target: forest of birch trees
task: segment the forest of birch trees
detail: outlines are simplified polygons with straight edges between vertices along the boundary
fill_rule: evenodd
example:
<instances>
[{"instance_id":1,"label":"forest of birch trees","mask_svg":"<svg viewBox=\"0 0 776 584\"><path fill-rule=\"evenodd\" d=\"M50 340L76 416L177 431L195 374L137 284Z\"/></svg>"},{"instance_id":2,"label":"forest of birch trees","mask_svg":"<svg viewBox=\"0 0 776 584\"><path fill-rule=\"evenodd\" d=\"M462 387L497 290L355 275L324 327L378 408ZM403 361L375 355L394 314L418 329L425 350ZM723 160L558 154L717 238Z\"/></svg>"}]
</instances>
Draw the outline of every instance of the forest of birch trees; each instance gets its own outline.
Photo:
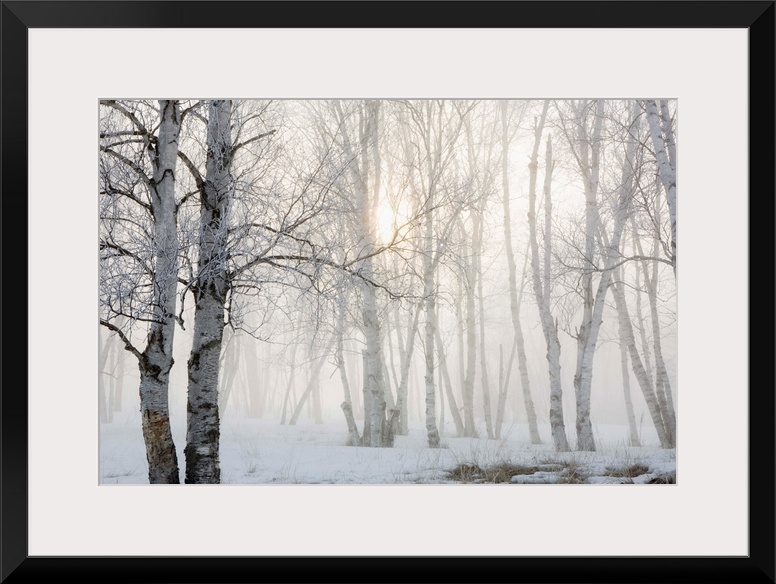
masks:
<instances>
[{"instance_id":1,"label":"forest of birch trees","mask_svg":"<svg viewBox=\"0 0 776 584\"><path fill-rule=\"evenodd\" d=\"M428 449L443 448L447 437L501 440L511 427L522 427L526 446L550 445L555 452L597 450L597 423L621 424L630 446L639 446L647 429L664 450L676 447L676 275L678 258L676 216L676 101L655 99L473 100L448 99L366 100L105 100L99 104L100 421L107 425L122 408L139 406L149 483L221 483L222 423L231 418L265 418L279 425L326 422L340 426L343 446L388 449L414 428L423 432ZM180 460L171 428L171 415L186 416L185 442Z\"/></svg>"}]
</instances>

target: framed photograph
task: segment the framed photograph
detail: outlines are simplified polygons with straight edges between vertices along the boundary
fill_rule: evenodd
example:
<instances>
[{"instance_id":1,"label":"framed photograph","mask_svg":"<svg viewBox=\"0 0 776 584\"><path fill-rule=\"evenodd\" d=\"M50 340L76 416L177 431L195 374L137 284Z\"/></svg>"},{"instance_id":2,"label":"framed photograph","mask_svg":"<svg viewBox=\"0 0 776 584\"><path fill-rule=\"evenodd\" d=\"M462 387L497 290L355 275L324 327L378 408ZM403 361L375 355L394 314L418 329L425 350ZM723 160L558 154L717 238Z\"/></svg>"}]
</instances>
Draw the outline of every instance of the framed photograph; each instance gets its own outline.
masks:
<instances>
[{"instance_id":1,"label":"framed photograph","mask_svg":"<svg viewBox=\"0 0 776 584\"><path fill-rule=\"evenodd\" d=\"M728 2L295 3L180 1L2 1L2 188L5 223L5 383L2 389L2 582L38 582L70 577L85 582L415 581L664 582L774 582L774 394L772 337L774 218L774 1ZM237 216L253 201L300 200L301 215L268 202L281 223L244 213L245 237L229 249L227 322L214 359L233 372L258 345L256 317L233 293L240 286L252 300L278 285L316 290L315 303L293 297L294 320L314 324L297 348L288 329L275 323L265 357L276 394L256 397L247 368L232 381L231 403L192 394L210 346L200 291L221 285L199 258L218 245L219 187L241 196L227 212ZM550 323L563 331L567 449L562 446L548 387L532 424L528 400L503 388L525 367L508 354L514 336L508 272L512 240L526 261L524 289L538 309L525 336L537 339L525 370L547 366ZM161 420L157 402L126 393L122 412L120 379L161 371L142 343L150 340L125 323L134 318L202 342L174 359L182 383L176 417ZM666 327L666 381L652 398L641 394L638 366L619 377L625 297L637 299L660 270L671 282L664 294L642 295L649 325L636 323L621 351L633 362L658 326ZM599 425L586 426L571 379L576 353L601 317L608 320L597 355L610 354L617 383L592 385ZM622 392L629 378L637 413L617 400L617 415L633 417L625 453L643 436L642 458L602 459L608 415L600 396ZM350 453L339 468L315 466L305 441L331 441L319 419L321 386L346 395L329 403ZM369 322L367 311L348 316L348 306L365 305L371 288L402 306L385 317L398 335L383 348L365 323L355 343L347 323ZM401 374L410 338L420 347L457 343L453 384L443 378L444 353L413 365L417 384L402 393ZM135 274L123 260L145 265L144 255L183 258L171 286L187 305L165 309L157 272ZM208 410L249 412L229 428L241 451L212 464ZM311 418L306 431L249 438L270 425L254 420L264 406L285 419ZM423 380L461 405L423 418ZM179 222L176 253L155 247L167 211ZM544 274L557 278L545 318L538 258L552 246ZM418 438L413 463L365 447L405 445ZM466 400L479 358L492 388ZM523 439L526 456L507 468L484 462L511 448L512 463ZM249 159L257 149L284 162L276 174ZM563 303L568 294L589 300L589 322ZM290 276L257 278L252 268L269 260ZM439 453L436 472L419 473L427 443ZM169 182L177 184L175 209L154 206ZM331 232L326 254L302 224ZM654 253L639 251L638 233L653 229ZM480 432L483 439L463 455L454 445ZM176 443L165 458L159 429L166 426ZM175 144L178 167L165 169L165 144ZM466 337L463 317L468 301L477 336ZM499 290L488 305L476 279ZM626 212L638 193L642 225ZM276 251L253 257L263 236ZM602 286L604 301L595 309L593 282ZM373 272L370 258L396 251ZM589 212L600 182L598 218ZM352 471L366 456L374 467ZM360 200L374 215L358 215ZM26 293L9 294L20 280ZM144 219L123 204L138 204Z\"/></svg>"}]
</instances>

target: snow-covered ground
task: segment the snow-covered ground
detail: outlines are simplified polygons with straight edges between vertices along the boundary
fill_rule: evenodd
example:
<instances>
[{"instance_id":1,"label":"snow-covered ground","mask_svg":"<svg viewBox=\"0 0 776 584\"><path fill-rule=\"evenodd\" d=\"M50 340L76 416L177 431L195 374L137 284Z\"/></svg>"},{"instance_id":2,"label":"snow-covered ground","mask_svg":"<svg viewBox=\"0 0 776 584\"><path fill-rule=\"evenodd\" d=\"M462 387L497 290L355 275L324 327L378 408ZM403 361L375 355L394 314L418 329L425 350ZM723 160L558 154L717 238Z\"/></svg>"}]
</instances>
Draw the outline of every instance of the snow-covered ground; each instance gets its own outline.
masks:
<instances>
[{"instance_id":1,"label":"snow-covered ground","mask_svg":"<svg viewBox=\"0 0 776 584\"><path fill-rule=\"evenodd\" d=\"M221 437L221 462L222 482L236 484L386 484L407 483L411 484L472 482L604 484L666 482L676 475L676 451L659 449L655 437L641 436L645 446L637 448L628 446L627 426L596 426L597 452L554 453L548 426L539 428L544 444L531 446L525 425L505 425L501 441L478 438L456 438L451 428L446 428L440 449L428 449L422 428L411 428L408 436L397 436L393 448L346 447L347 434L344 420L317 425L309 421L300 421L296 426L280 425L276 419L231 419L223 423ZM100 484L140 484L148 482L139 412L116 413L113 423L100 424ZM185 428L172 423L180 466L184 467ZM569 432L570 445L574 443L573 432Z\"/></svg>"}]
</instances>

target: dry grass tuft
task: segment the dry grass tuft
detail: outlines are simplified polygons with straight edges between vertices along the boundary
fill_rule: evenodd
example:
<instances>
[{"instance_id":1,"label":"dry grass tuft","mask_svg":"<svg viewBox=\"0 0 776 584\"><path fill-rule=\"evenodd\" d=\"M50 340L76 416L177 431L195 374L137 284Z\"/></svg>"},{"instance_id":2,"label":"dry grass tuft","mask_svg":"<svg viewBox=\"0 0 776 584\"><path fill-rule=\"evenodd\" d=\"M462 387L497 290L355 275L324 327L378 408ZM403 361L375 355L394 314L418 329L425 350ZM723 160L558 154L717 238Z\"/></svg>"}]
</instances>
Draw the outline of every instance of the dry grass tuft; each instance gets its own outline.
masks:
<instances>
[{"instance_id":1,"label":"dry grass tuft","mask_svg":"<svg viewBox=\"0 0 776 584\"><path fill-rule=\"evenodd\" d=\"M675 474L666 474L662 475L656 476L649 480L646 484L676 484L676 478Z\"/></svg>"},{"instance_id":2,"label":"dry grass tuft","mask_svg":"<svg viewBox=\"0 0 776 584\"><path fill-rule=\"evenodd\" d=\"M645 474L649 471L648 467L639 463L638 463L627 466L607 469L606 476L612 477L629 478L633 478Z\"/></svg>"}]
</instances>

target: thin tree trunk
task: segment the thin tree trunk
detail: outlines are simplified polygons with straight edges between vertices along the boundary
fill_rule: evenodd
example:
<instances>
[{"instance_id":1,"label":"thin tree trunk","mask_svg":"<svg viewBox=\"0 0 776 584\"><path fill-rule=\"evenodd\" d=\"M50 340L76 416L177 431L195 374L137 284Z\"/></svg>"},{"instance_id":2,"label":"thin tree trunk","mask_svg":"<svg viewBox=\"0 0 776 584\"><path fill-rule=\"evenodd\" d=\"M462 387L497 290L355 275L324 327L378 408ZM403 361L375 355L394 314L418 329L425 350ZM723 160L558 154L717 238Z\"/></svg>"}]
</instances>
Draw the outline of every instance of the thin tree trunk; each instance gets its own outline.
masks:
<instances>
[{"instance_id":1,"label":"thin tree trunk","mask_svg":"<svg viewBox=\"0 0 776 584\"><path fill-rule=\"evenodd\" d=\"M115 390L112 407L113 412L121 412L123 403L123 390L124 380L125 356L122 351L118 350L116 352L116 365L115 369L116 381Z\"/></svg>"},{"instance_id":2,"label":"thin tree trunk","mask_svg":"<svg viewBox=\"0 0 776 584\"><path fill-rule=\"evenodd\" d=\"M663 417L656 395L648 378L635 342L630 317L621 283L613 283L612 289L621 325L622 325L620 334L627 346L630 355L632 368L643 394L662 448L673 448L666 435Z\"/></svg>"},{"instance_id":3,"label":"thin tree trunk","mask_svg":"<svg viewBox=\"0 0 776 584\"><path fill-rule=\"evenodd\" d=\"M464 287L462 278L456 278L457 282L456 313L456 319L458 366L458 387L460 392L462 407L465 399L465 369L466 359L464 339L464 332L465 324L463 303L464 295L463 291Z\"/></svg>"},{"instance_id":4,"label":"thin tree trunk","mask_svg":"<svg viewBox=\"0 0 776 584\"><path fill-rule=\"evenodd\" d=\"M437 329L435 338L438 345L439 362L438 366L441 370L445 388L447 393L447 399L449 407L454 423L456 430L456 436L460 437L464 435L464 427L454 394L446 359L446 354L442 340L441 333Z\"/></svg>"},{"instance_id":5,"label":"thin tree trunk","mask_svg":"<svg viewBox=\"0 0 776 584\"><path fill-rule=\"evenodd\" d=\"M358 391L353 391L352 395L353 400L352 404L355 419L363 419L363 407L362 403L363 395ZM355 380L360 379L364 376L360 375L359 360L355 358L352 358L346 361L349 361L349 378ZM356 352L353 348L353 343L351 340L348 344L348 350L351 355L355 355Z\"/></svg>"},{"instance_id":6,"label":"thin tree trunk","mask_svg":"<svg viewBox=\"0 0 776 584\"><path fill-rule=\"evenodd\" d=\"M311 369L310 377L306 387L299 399L288 425L295 425L299 418L306 403L314 390L322 368L334 345L334 340L332 340L320 354Z\"/></svg>"},{"instance_id":7,"label":"thin tree trunk","mask_svg":"<svg viewBox=\"0 0 776 584\"><path fill-rule=\"evenodd\" d=\"M430 257L424 259L425 266L424 271L424 279L425 315L426 319L425 328L425 421L428 445L433 448L439 447L439 435L436 424L434 375L434 341L437 327L436 320L434 280ZM432 222L432 212L429 207L426 231L427 255L430 256L433 229Z\"/></svg>"},{"instance_id":8,"label":"thin tree trunk","mask_svg":"<svg viewBox=\"0 0 776 584\"><path fill-rule=\"evenodd\" d=\"M238 335L232 333L228 341L224 344L221 360L221 368L219 384L219 412L226 412L226 407L232 392L240 364L240 357L239 340Z\"/></svg>"},{"instance_id":9,"label":"thin tree trunk","mask_svg":"<svg viewBox=\"0 0 776 584\"><path fill-rule=\"evenodd\" d=\"M407 435L408 431L408 391L411 367L415 344L415 340L419 326L420 307L416 305L407 336L407 343L401 343L401 331L397 326L397 334L399 335L400 345L401 377L397 391L397 396L400 412L400 420L398 433L402 435Z\"/></svg>"},{"instance_id":10,"label":"thin tree trunk","mask_svg":"<svg viewBox=\"0 0 776 584\"><path fill-rule=\"evenodd\" d=\"M106 385L105 381L108 376L107 366L109 355L112 353L109 332L105 337L101 339L99 355L98 380L98 395L99 399L98 406L100 423L106 423L109 421L108 416L108 401L106 397Z\"/></svg>"},{"instance_id":11,"label":"thin tree trunk","mask_svg":"<svg viewBox=\"0 0 776 584\"><path fill-rule=\"evenodd\" d=\"M438 344L437 349L437 355L438 359L437 368L437 386L439 398L440 411L438 428L441 436L444 436L445 420L445 386L443 380L443 373L440 364L442 353L444 350L442 346ZM437 322L439 322L439 313L437 310ZM437 327L437 333L439 328Z\"/></svg>"},{"instance_id":12,"label":"thin tree trunk","mask_svg":"<svg viewBox=\"0 0 776 584\"><path fill-rule=\"evenodd\" d=\"M635 418L630 387L630 373L628 367L628 348L625 339L627 335L626 325L623 319L628 317L623 311L618 310L619 342L623 391L626 414L629 430L630 446L635 447L640 447L641 445ZM623 281L622 274L623 270L618 268L617 285Z\"/></svg>"},{"instance_id":13,"label":"thin tree trunk","mask_svg":"<svg viewBox=\"0 0 776 584\"><path fill-rule=\"evenodd\" d=\"M495 433L496 439L500 439L505 414L510 376L516 352L516 343L513 343L507 367L506 374L504 374L503 361L503 346L499 344L499 350L500 364L499 369L500 373L499 382L499 394Z\"/></svg>"},{"instance_id":14,"label":"thin tree trunk","mask_svg":"<svg viewBox=\"0 0 776 584\"><path fill-rule=\"evenodd\" d=\"M436 413L434 371L434 343L437 326L436 319L436 296L433 259L434 251L434 210L436 202L436 189L437 173L441 165L440 159L441 155L439 142L441 135L437 133L437 141L433 150L431 144L432 110L432 104L431 102L427 103L425 140L426 152L429 158L428 171L428 185L425 204L425 213L426 217L424 239L423 273L425 308L425 376L425 424L427 436L428 446L436 449L440 444L440 440L436 422ZM438 114L440 123L442 118L440 105Z\"/></svg>"},{"instance_id":15,"label":"thin tree trunk","mask_svg":"<svg viewBox=\"0 0 776 584\"><path fill-rule=\"evenodd\" d=\"M371 441L372 425L371 421L372 417L371 413L373 406L371 396L369 393L369 385L367 372L368 368L366 350L362 350L362 381L363 379L362 390L364 409L364 417L363 430L361 438L361 444L364 446L371 446Z\"/></svg>"},{"instance_id":16,"label":"thin tree trunk","mask_svg":"<svg viewBox=\"0 0 776 584\"><path fill-rule=\"evenodd\" d=\"M517 274L514 249L512 239L512 228L509 180L509 145L507 115L507 101L501 103L502 155L502 180L505 248L507 257L510 301L510 311L515 338L515 346L518 358L518 366L526 411L527 421L532 444L540 444L541 440L538 431L538 426L528 373L524 337L520 317L520 306L517 287ZM548 104L545 104L541 120L543 126ZM565 441L565 429L563 429L563 441ZM562 409L560 415L560 423L562 424ZM558 432L553 432L554 438Z\"/></svg>"},{"instance_id":17,"label":"thin tree trunk","mask_svg":"<svg viewBox=\"0 0 776 584\"><path fill-rule=\"evenodd\" d=\"M670 384L662 352L661 331L657 302L658 270L658 262L654 261L652 267L653 271L650 277L646 260L642 260L640 264L644 278L650 309L653 344L653 350L655 361L655 389L657 397L663 416L667 441L675 445L676 421ZM635 240L636 248L640 256L644 257L640 239L636 235ZM652 251L652 257L657 257L657 239L655 239ZM656 222L660 220L659 214L656 213Z\"/></svg>"},{"instance_id":18,"label":"thin tree trunk","mask_svg":"<svg viewBox=\"0 0 776 584\"><path fill-rule=\"evenodd\" d=\"M591 136L588 135L583 116L583 108L579 109L577 123L579 147L581 151L580 160L580 169L584 178L585 210L585 244L584 259L585 267L582 274L583 304L583 316L577 334L577 361L574 380L576 412L577 450L592 451L596 450L590 415L593 359L600 322L595 309L600 295L594 294L593 283L595 240L598 227L598 217L597 196L600 168L599 164L603 115L603 100L596 100L596 112ZM604 278L608 275L605 271L597 291L601 292Z\"/></svg>"},{"instance_id":19,"label":"thin tree trunk","mask_svg":"<svg viewBox=\"0 0 776 584\"><path fill-rule=\"evenodd\" d=\"M247 373L248 383L247 399L248 401L248 415L252 418L262 418L261 395L267 393L267 385L262 380L260 374L260 368L266 369L268 365L264 364L259 352L259 348L255 343L251 343L251 347L250 354L252 357L250 361L245 363Z\"/></svg>"},{"instance_id":20,"label":"thin tree trunk","mask_svg":"<svg viewBox=\"0 0 776 584\"><path fill-rule=\"evenodd\" d=\"M341 311L337 314L336 335L336 363L338 368L343 389L345 403L351 405L351 416L352 414L352 401L350 388L348 380L344 355L344 344L343 339L344 335L343 326L344 317Z\"/></svg>"},{"instance_id":21,"label":"thin tree trunk","mask_svg":"<svg viewBox=\"0 0 776 584\"><path fill-rule=\"evenodd\" d=\"M280 420L281 425L286 423L286 419L287 411L290 400L292 389L294 387L296 364L296 357L297 343L294 341L291 351L291 355L290 372L282 408L281 421Z\"/></svg>"},{"instance_id":22,"label":"thin tree trunk","mask_svg":"<svg viewBox=\"0 0 776 584\"><path fill-rule=\"evenodd\" d=\"M484 414L488 439L495 439L493 427L492 412L487 364L487 357L485 341L485 319L482 266L480 257L483 243L482 224L482 215L484 208L484 203L475 215L475 226L473 236L473 248L474 254L473 261L479 299L479 321L480 343L480 364Z\"/></svg>"},{"instance_id":23,"label":"thin tree trunk","mask_svg":"<svg viewBox=\"0 0 776 584\"><path fill-rule=\"evenodd\" d=\"M348 437L347 446L356 446L360 445L360 439L357 426L354 418L351 403L345 400L341 405L346 421L348 429Z\"/></svg>"},{"instance_id":24,"label":"thin tree trunk","mask_svg":"<svg viewBox=\"0 0 776 584\"><path fill-rule=\"evenodd\" d=\"M557 328L557 322L552 316L550 309L550 294L551 284L548 278L549 269L547 265L551 252L551 239L548 235L551 209L551 181L553 164L551 140L548 136L546 151L546 164L544 186L545 210L545 279L544 283L541 276L536 223L536 176L538 169L538 149L549 103L545 101L541 117L535 130L535 141L530 165L529 200L529 210L528 217L534 294L537 300L547 351L550 385L550 424L555 450L559 452L570 451L566 435L563 411L561 378L560 373L560 345Z\"/></svg>"},{"instance_id":25,"label":"thin tree trunk","mask_svg":"<svg viewBox=\"0 0 776 584\"><path fill-rule=\"evenodd\" d=\"M381 340L380 378L381 380L380 384L383 389L383 397L386 403L387 410L391 410L395 408L396 402L394 399L390 384L389 374L386 370L388 369L388 364L384 354L384 344ZM390 345L390 340L388 344Z\"/></svg>"},{"instance_id":26,"label":"thin tree trunk","mask_svg":"<svg viewBox=\"0 0 776 584\"><path fill-rule=\"evenodd\" d=\"M357 234L359 252L368 256L375 248L374 217L380 186L380 163L377 142L378 137L379 101L371 100L361 105L360 113L361 119L359 141L360 152L355 153L346 126L346 120L339 101L334 103L343 128L342 135L346 151L350 159L349 170L354 184L356 205L359 212ZM373 287L366 282L372 279L373 273L372 258L367 256L360 264L359 271L364 277L360 282L363 299L361 310L362 318L362 329L366 340L364 374L366 382L365 401L365 410L369 402L371 434L364 432L363 439L369 437L371 446L381 446L384 411L383 403L385 403L380 324L378 318L376 293ZM372 145L373 177L371 200L369 190L370 162L370 141Z\"/></svg>"},{"instance_id":27,"label":"thin tree trunk","mask_svg":"<svg viewBox=\"0 0 776 584\"><path fill-rule=\"evenodd\" d=\"M638 328L641 345L644 356L644 364L647 377L652 385L655 378L652 367L650 347L646 335L646 326L643 315L642 304L642 291L641 284L642 272L645 278L649 278L644 270L643 264L639 263L636 268L636 279L635 283L636 291L635 323ZM638 234L635 228L635 222L633 222L634 228L634 242L638 242Z\"/></svg>"},{"instance_id":28,"label":"thin tree trunk","mask_svg":"<svg viewBox=\"0 0 776 584\"><path fill-rule=\"evenodd\" d=\"M466 346L466 375L464 379L463 394L464 422L464 437L478 437L474 420L474 384L476 376L476 311L474 290L476 285L474 272L472 268L472 259L466 256L468 252L464 251L463 264L466 318L465 322ZM462 241L466 241L464 223L458 222Z\"/></svg>"},{"instance_id":29,"label":"thin tree trunk","mask_svg":"<svg viewBox=\"0 0 776 584\"><path fill-rule=\"evenodd\" d=\"M320 376L317 375L311 380L313 384L312 397L313 417L314 423L318 425L323 424L320 390Z\"/></svg>"},{"instance_id":30,"label":"thin tree trunk","mask_svg":"<svg viewBox=\"0 0 776 584\"><path fill-rule=\"evenodd\" d=\"M669 210L671 234L672 264L676 275L677 246L676 241L676 170L672 163L676 156L672 130L670 128L670 120L664 120L667 126L667 137L664 138L657 104L655 100L645 100L644 104L647 115L647 119L660 177L665 191ZM667 106L661 106L665 117L667 114ZM666 144L669 145L670 157L666 150Z\"/></svg>"}]
</instances>

